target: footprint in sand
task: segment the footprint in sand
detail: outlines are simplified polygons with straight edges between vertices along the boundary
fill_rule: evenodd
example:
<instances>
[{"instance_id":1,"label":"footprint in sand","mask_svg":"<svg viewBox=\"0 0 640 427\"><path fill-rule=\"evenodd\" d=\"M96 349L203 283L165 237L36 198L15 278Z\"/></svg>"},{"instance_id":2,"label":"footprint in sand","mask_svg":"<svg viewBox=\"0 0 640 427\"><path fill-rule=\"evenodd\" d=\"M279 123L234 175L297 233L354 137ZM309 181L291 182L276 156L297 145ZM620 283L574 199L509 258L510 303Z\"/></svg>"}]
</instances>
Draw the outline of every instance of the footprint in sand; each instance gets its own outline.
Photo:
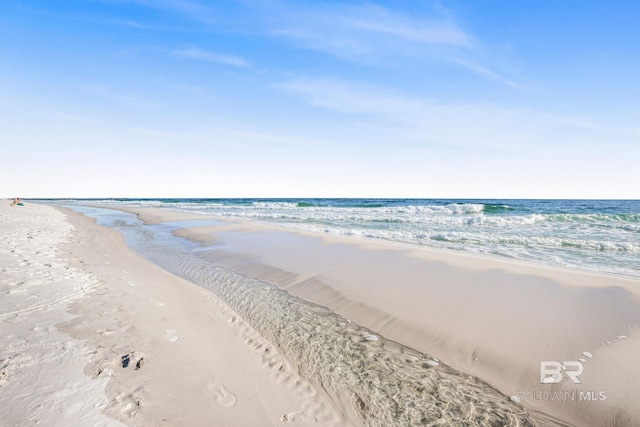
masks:
<instances>
[{"instance_id":1,"label":"footprint in sand","mask_svg":"<svg viewBox=\"0 0 640 427\"><path fill-rule=\"evenodd\" d=\"M217 401L221 406L229 408L235 406L237 400L235 394L232 393L225 389L224 384L219 385L214 383L209 385L208 389L214 393Z\"/></svg>"},{"instance_id":2,"label":"footprint in sand","mask_svg":"<svg viewBox=\"0 0 640 427\"><path fill-rule=\"evenodd\" d=\"M290 422L299 421L307 423L314 423L318 421L316 418L312 417L306 415L301 412L290 412L292 413L285 414L281 417L281 421L284 422Z\"/></svg>"},{"instance_id":3,"label":"footprint in sand","mask_svg":"<svg viewBox=\"0 0 640 427\"><path fill-rule=\"evenodd\" d=\"M165 338L170 342L174 342L178 341L179 338L177 332L179 332L175 329L167 329L166 332Z\"/></svg>"},{"instance_id":4,"label":"footprint in sand","mask_svg":"<svg viewBox=\"0 0 640 427\"><path fill-rule=\"evenodd\" d=\"M4 371L0 371L0 388L1 388L9 382L8 377L8 373Z\"/></svg>"}]
</instances>

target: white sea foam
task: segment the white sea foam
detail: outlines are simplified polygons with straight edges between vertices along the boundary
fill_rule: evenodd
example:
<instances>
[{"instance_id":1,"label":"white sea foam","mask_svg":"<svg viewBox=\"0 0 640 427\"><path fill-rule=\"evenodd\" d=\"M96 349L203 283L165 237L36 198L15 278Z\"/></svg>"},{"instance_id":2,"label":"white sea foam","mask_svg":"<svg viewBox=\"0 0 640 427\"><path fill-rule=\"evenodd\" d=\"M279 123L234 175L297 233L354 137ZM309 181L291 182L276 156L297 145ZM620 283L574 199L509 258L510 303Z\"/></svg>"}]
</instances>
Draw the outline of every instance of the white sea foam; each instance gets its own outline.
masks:
<instances>
[{"instance_id":1,"label":"white sea foam","mask_svg":"<svg viewBox=\"0 0 640 427\"><path fill-rule=\"evenodd\" d=\"M109 201L113 204L136 204L140 206L154 206L240 219L278 224L282 226L338 235L389 240L480 253L489 253L507 257L566 266L636 276L640 276L640 260L637 255L640 251L640 214L633 212L637 207L612 208L608 202L602 209L610 213L597 211L591 202L569 204L555 201L521 202L515 208L509 203L460 203L365 200L309 200L301 202L294 200L217 200L202 202L180 201L144 201ZM557 212L544 212L550 206ZM560 212L565 208L576 212Z\"/></svg>"}]
</instances>

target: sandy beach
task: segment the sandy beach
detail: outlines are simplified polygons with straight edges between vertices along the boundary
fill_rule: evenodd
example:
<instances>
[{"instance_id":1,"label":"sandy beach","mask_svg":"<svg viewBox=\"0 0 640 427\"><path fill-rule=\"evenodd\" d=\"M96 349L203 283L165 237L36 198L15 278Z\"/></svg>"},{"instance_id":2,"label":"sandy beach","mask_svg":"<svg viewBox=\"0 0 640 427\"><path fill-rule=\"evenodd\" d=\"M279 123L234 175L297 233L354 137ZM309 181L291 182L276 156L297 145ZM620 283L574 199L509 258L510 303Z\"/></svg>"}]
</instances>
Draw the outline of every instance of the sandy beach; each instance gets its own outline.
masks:
<instances>
[{"instance_id":1,"label":"sandy beach","mask_svg":"<svg viewBox=\"0 0 640 427\"><path fill-rule=\"evenodd\" d=\"M223 426L309 425L344 426L349 425L326 397L298 375L287 360L215 296L192 284L169 274L129 251L117 231L96 226L90 218L27 202L24 207L11 207L5 202L0 208L3 232L0 253L2 264L0 322L0 424L4 426L46 425L51 426L154 426L158 425Z\"/></svg>"},{"instance_id":2,"label":"sandy beach","mask_svg":"<svg viewBox=\"0 0 640 427\"><path fill-rule=\"evenodd\" d=\"M236 272L260 286L246 289L239 300L226 290L219 294L169 273L128 248L119 231L96 225L92 219L70 210L29 203L22 207L0 206L3 230L0 322L3 344L0 350L0 419L2 425L102 425L106 426L205 425L251 426L282 425L385 425L387 419L399 419L397 425L423 425L411 410L415 398L426 393L427 400L416 400L419 409L440 412L441 422L426 425L503 425L507 425L632 426L640 422L635 396L640 392L640 367L633 361L640 350L640 284L637 280L371 240L322 235L247 222L222 220L216 225L196 226L205 216L160 209L124 208L150 224L172 223L173 234L195 242L199 259L222 268L210 280L234 291L225 271ZM561 383L541 383L540 362L559 361L563 366ZM578 362L582 369L577 384L568 378ZM261 294L276 298L249 307Z\"/></svg>"},{"instance_id":3,"label":"sandy beach","mask_svg":"<svg viewBox=\"0 0 640 427\"><path fill-rule=\"evenodd\" d=\"M540 425L611 426L637 425L640 419L640 412L634 402L639 392L640 366L632 361L640 348L637 326L640 322L640 282L634 279L541 265L377 241L323 235L246 222L235 222L217 218L225 222L217 226L182 228L173 233L201 243L200 256L220 265L277 285L291 294L329 308L342 316L387 338L435 357L458 369L483 379L506 395L518 397ZM541 384L540 362L560 361L564 372L573 370L565 362L582 364L581 383L575 383L564 374L564 380L557 384ZM131 209L147 222L193 220L198 215L153 209Z\"/></svg>"}]
</instances>

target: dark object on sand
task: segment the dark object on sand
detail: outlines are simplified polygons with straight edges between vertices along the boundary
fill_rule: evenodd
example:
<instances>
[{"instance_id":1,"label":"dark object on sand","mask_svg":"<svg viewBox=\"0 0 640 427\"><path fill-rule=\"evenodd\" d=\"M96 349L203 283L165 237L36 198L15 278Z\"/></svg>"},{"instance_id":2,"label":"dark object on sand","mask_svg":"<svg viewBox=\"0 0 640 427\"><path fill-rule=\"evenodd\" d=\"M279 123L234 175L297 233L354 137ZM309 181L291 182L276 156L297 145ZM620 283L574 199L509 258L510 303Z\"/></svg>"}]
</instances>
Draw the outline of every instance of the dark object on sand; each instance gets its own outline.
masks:
<instances>
[{"instance_id":1,"label":"dark object on sand","mask_svg":"<svg viewBox=\"0 0 640 427\"><path fill-rule=\"evenodd\" d=\"M127 354L121 357L121 363L123 368L127 368L129 364L130 360L130 356L131 355Z\"/></svg>"}]
</instances>

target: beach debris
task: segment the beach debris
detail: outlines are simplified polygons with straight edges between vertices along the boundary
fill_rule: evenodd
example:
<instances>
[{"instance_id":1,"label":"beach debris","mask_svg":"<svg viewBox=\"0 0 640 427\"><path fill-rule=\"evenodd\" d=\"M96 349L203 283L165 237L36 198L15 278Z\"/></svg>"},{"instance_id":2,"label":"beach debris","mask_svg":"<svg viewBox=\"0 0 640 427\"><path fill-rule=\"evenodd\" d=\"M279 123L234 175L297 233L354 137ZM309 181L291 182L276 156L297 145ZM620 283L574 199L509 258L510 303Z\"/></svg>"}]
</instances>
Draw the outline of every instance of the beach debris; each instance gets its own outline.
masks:
<instances>
[{"instance_id":1,"label":"beach debris","mask_svg":"<svg viewBox=\"0 0 640 427\"><path fill-rule=\"evenodd\" d=\"M144 357L142 357L136 362L135 369L136 370L137 370L141 369L144 364Z\"/></svg>"},{"instance_id":2,"label":"beach debris","mask_svg":"<svg viewBox=\"0 0 640 427\"><path fill-rule=\"evenodd\" d=\"M128 354L121 356L121 364L122 368L127 368L130 362L130 355Z\"/></svg>"},{"instance_id":3,"label":"beach debris","mask_svg":"<svg viewBox=\"0 0 640 427\"><path fill-rule=\"evenodd\" d=\"M628 337L624 335L619 335L621 336L617 336L617 339L625 339Z\"/></svg>"},{"instance_id":4,"label":"beach debris","mask_svg":"<svg viewBox=\"0 0 640 427\"><path fill-rule=\"evenodd\" d=\"M586 351L581 354L588 358L592 358L593 357L591 353L590 352L586 352Z\"/></svg>"},{"instance_id":5,"label":"beach debris","mask_svg":"<svg viewBox=\"0 0 640 427\"><path fill-rule=\"evenodd\" d=\"M521 402L522 399L519 396L513 395L511 396L510 396L509 400L513 402L517 403Z\"/></svg>"},{"instance_id":6,"label":"beach debris","mask_svg":"<svg viewBox=\"0 0 640 427\"><path fill-rule=\"evenodd\" d=\"M578 358L578 362L579 361L582 363L586 362L586 359L582 358Z\"/></svg>"}]
</instances>

